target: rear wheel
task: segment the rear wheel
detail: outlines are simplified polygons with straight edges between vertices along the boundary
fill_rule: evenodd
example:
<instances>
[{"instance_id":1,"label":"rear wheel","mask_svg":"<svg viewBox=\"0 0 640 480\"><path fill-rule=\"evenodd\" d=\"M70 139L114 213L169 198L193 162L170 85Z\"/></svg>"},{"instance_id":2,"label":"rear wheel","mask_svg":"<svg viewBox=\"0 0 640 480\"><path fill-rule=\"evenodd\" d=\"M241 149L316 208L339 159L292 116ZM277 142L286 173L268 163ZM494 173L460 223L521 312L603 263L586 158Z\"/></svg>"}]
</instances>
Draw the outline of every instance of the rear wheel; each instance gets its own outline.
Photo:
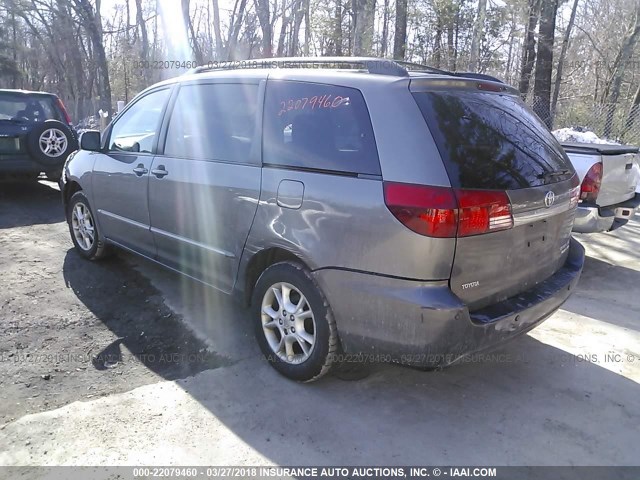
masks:
<instances>
[{"instance_id":1,"label":"rear wheel","mask_svg":"<svg viewBox=\"0 0 640 480\"><path fill-rule=\"evenodd\" d=\"M326 299L308 270L298 263L287 261L273 265L264 271L258 280L252 296L252 308L255 325L255 334L262 351L273 367L288 378L299 381L313 381L324 375L330 370L338 345L338 336L335 321Z\"/></svg>"},{"instance_id":2,"label":"rear wheel","mask_svg":"<svg viewBox=\"0 0 640 480\"><path fill-rule=\"evenodd\" d=\"M100 240L98 228L87 198L80 190L72 196L69 202L67 216L71 237L77 252L85 258L92 260L97 260L103 258L107 253L105 244Z\"/></svg>"}]
</instances>

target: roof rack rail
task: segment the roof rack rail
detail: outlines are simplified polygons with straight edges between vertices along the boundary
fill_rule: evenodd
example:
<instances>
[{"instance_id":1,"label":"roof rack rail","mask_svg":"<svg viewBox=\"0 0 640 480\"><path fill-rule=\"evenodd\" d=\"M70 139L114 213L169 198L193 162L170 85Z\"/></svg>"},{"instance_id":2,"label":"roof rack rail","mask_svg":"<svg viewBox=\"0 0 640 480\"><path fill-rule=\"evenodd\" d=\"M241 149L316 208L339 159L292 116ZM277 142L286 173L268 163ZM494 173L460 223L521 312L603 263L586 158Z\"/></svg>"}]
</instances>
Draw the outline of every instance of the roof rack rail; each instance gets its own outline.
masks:
<instances>
[{"instance_id":1,"label":"roof rack rail","mask_svg":"<svg viewBox=\"0 0 640 480\"><path fill-rule=\"evenodd\" d=\"M453 72L421 64L401 61L395 61L400 65L406 68L408 71L425 72L447 75L474 79L496 81L494 82L505 83L504 81L496 77L486 74L471 72Z\"/></svg>"},{"instance_id":2,"label":"roof rack rail","mask_svg":"<svg viewBox=\"0 0 640 480\"><path fill-rule=\"evenodd\" d=\"M404 61L373 57L334 57L280 57L256 59L220 61L213 61L206 65L196 67L188 71L187 74L193 74L213 71L261 68L340 68L366 71L373 74L407 77L410 71L488 80L504 83L501 79L489 75L471 72L453 72L422 64Z\"/></svg>"},{"instance_id":3,"label":"roof rack rail","mask_svg":"<svg viewBox=\"0 0 640 480\"><path fill-rule=\"evenodd\" d=\"M276 58L255 59L232 61L215 61L208 64L194 68L186 73L190 74L223 70L247 69L256 68L344 68L365 70L369 73L376 74L405 77L409 76L406 68L396 61L388 59L371 57L280 57Z\"/></svg>"}]
</instances>

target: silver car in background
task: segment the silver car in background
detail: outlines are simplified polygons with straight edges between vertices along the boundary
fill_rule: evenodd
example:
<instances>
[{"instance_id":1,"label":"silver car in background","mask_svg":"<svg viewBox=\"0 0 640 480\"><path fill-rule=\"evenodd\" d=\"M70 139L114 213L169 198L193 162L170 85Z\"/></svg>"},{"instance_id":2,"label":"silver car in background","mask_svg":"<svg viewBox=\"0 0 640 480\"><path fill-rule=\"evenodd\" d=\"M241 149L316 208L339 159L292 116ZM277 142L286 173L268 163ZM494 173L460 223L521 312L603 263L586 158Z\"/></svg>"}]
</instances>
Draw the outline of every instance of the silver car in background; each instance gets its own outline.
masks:
<instances>
[{"instance_id":1,"label":"silver car in background","mask_svg":"<svg viewBox=\"0 0 640 480\"><path fill-rule=\"evenodd\" d=\"M592 143L561 143L569 157L580 179L580 199L573 231L583 233L591 233L612 231L626 224L633 217L640 206L640 194L636 192L640 179L638 147L614 144Z\"/></svg>"},{"instance_id":2,"label":"silver car in background","mask_svg":"<svg viewBox=\"0 0 640 480\"><path fill-rule=\"evenodd\" d=\"M80 150L66 163L63 196L72 239L80 256L99 260L113 245L134 252L251 304L257 340L268 361L282 374L299 381L315 380L347 355L367 361L389 361L425 367L442 367L524 333L539 324L565 301L577 283L584 261L584 250L571 236L579 190L577 175L563 150L540 120L521 102L517 91L495 80L412 66L413 71L386 59L271 59L261 68L199 69L188 75L160 83L140 93L103 133L83 133Z\"/></svg>"}]
</instances>

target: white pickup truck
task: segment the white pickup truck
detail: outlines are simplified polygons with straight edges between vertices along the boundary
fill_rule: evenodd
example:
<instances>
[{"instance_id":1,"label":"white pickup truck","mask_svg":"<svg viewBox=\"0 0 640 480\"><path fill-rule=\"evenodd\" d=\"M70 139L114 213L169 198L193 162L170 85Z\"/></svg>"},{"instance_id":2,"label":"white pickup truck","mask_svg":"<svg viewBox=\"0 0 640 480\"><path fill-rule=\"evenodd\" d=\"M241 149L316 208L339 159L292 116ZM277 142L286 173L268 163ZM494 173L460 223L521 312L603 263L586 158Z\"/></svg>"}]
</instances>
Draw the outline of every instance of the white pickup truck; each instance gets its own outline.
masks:
<instances>
[{"instance_id":1,"label":"white pickup truck","mask_svg":"<svg viewBox=\"0 0 640 480\"><path fill-rule=\"evenodd\" d=\"M611 231L627 223L634 215L640 204L640 193L636 193L640 176L640 160L638 147L609 144L583 143L561 143L579 176L581 184L580 199L573 230L582 233Z\"/></svg>"}]
</instances>

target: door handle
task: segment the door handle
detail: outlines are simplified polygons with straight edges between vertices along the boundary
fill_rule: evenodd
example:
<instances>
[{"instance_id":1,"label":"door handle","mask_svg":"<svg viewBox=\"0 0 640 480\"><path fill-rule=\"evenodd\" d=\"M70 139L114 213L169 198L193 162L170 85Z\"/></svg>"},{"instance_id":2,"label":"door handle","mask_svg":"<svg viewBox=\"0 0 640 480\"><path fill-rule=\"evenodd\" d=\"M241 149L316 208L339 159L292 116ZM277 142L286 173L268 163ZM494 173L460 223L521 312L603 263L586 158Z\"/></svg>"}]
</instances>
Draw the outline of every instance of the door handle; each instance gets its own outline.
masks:
<instances>
[{"instance_id":1,"label":"door handle","mask_svg":"<svg viewBox=\"0 0 640 480\"><path fill-rule=\"evenodd\" d=\"M147 173L148 173L148 169L146 169L142 163L139 163L133 170L133 171L137 176L141 176Z\"/></svg>"},{"instance_id":2,"label":"door handle","mask_svg":"<svg viewBox=\"0 0 640 480\"><path fill-rule=\"evenodd\" d=\"M169 172L165 170L165 166L163 165L159 165L158 168L151 170L151 173L157 177L157 178L161 178L167 175Z\"/></svg>"}]
</instances>

